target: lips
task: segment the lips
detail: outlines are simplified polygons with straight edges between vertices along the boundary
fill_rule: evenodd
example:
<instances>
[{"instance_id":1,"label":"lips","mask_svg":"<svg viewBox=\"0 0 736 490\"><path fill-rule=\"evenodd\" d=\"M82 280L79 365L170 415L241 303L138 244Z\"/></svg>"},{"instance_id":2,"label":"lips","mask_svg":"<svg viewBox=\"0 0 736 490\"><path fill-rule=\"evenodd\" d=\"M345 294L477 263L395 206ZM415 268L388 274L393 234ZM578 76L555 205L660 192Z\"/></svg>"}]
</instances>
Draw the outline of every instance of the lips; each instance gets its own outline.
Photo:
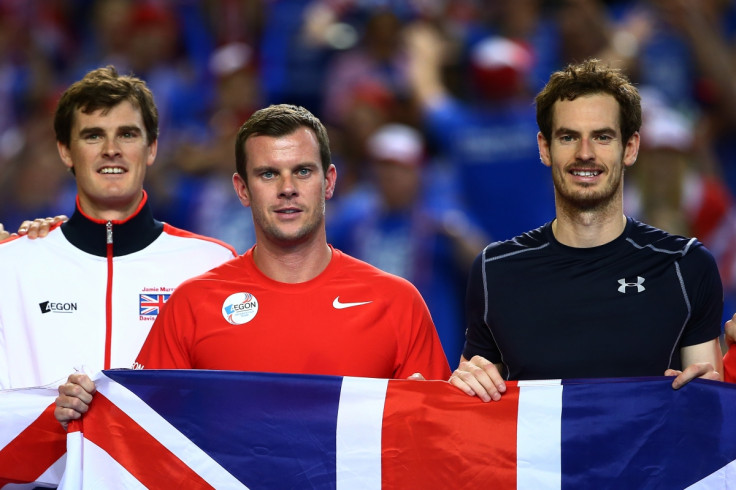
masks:
<instances>
[{"instance_id":1,"label":"lips","mask_svg":"<svg viewBox=\"0 0 736 490\"><path fill-rule=\"evenodd\" d=\"M285 208L283 209L279 209L275 211L276 213L281 214L287 214L285 215L295 214L301 212L301 210L297 208Z\"/></svg>"}]
</instances>

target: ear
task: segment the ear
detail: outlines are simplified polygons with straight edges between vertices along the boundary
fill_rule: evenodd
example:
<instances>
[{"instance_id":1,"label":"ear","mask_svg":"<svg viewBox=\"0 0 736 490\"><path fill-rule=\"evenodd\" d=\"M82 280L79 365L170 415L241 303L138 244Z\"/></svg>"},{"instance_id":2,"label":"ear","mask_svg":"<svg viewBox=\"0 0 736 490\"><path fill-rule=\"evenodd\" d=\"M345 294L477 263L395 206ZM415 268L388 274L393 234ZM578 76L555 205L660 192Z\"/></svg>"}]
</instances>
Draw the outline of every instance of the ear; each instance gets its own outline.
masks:
<instances>
[{"instance_id":1,"label":"ear","mask_svg":"<svg viewBox=\"0 0 736 490\"><path fill-rule=\"evenodd\" d=\"M151 166L154 162L157 154L157 150L158 140L157 140L148 146L149 153L147 159L147 166Z\"/></svg>"},{"instance_id":2,"label":"ear","mask_svg":"<svg viewBox=\"0 0 736 490\"><path fill-rule=\"evenodd\" d=\"M334 194L336 183L336 168L334 164L331 164L326 173L325 178L326 183L325 190L325 199L327 200L331 199Z\"/></svg>"},{"instance_id":3,"label":"ear","mask_svg":"<svg viewBox=\"0 0 736 490\"><path fill-rule=\"evenodd\" d=\"M551 160L549 143L540 131L537 135L537 140L539 151L540 158L542 162L545 166L550 167L551 165Z\"/></svg>"},{"instance_id":4,"label":"ear","mask_svg":"<svg viewBox=\"0 0 736 490\"><path fill-rule=\"evenodd\" d=\"M624 165L628 167L633 165L636 161L640 144L640 134L636 131L628 140L624 149L623 161Z\"/></svg>"},{"instance_id":5,"label":"ear","mask_svg":"<svg viewBox=\"0 0 736 490\"><path fill-rule=\"evenodd\" d=\"M61 159L65 166L69 169L73 169L73 163L70 152L69 148L60 142L57 141L57 148Z\"/></svg>"},{"instance_id":6,"label":"ear","mask_svg":"<svg viewBox=\"0 0 736 490\"><path fill-rule=\"evenodd\" d=\"M237 195L239 199L243 206L248 207L251 205L249 197L249 193L247 185L240 175L236 171L233 175L232 179L234 188Z\"/></svg>"}]
</instances>

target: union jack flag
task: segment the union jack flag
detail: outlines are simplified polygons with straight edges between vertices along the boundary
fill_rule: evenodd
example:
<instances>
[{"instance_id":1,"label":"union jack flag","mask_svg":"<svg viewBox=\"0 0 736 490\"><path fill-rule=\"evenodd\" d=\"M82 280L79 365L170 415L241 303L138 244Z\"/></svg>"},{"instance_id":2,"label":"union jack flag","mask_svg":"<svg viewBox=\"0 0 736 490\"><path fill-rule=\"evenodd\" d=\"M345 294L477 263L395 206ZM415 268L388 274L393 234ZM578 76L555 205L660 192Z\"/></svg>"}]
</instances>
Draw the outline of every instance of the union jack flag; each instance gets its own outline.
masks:
<instances>
[{"instance_id":1,"label":"union jack flag","mask_svg":"<svg viewBox=\"0 0 736 490\"><path fill-rule=\"evenodd\" d=\"M170 296L170 294L140 294L140 315L144 315L157 316L163 306Z\"/></svg>"},{"instance_id":2,"label":"union jack flag","mask_svg":"<svg viewBox=\"0 0 736 490\"><path fill-rule=\"evenodd\" d=\"M449 489L490 487L506 490L544 489L557 490L640 488L654 489L733 490L736 474L736 385L698 379L675 391L668 377L584 380L507 381L507 392L499 402L483 403L442 381L384 380L379 379L222 371L150 370L110 370L94 375L97 393L84 418L71 422L66 435L53 416L55 390L35 388L0 390L0 488L9 483L5 490L29 483L66 489L211 488L280 490L286 488L348 490Z\"/></svg>"}]
</instances>

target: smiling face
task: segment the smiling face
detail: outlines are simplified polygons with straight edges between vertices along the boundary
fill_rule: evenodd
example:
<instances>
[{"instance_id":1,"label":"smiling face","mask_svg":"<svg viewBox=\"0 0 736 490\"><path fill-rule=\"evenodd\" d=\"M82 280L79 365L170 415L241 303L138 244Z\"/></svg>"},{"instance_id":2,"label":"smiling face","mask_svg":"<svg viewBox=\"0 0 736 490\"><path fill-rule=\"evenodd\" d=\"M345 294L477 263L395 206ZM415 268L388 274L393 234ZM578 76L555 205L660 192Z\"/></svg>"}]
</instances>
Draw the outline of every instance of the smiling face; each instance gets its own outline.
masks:
<instances>
[{"instance_id":1,"label":"smiling face","mask_svg":"<svg viewBox=\"0 0 736 490\"><path fill-rule=\"evenodd\" d=\"M554 105L552 134L551 141L547 141L542 134L538 133L538 145L543 163L551 168L555 190L557 209L568 209L572 211L589 211L607 209L622 213L623 174L625 167L632 165L636 160L639 144L639 134L635 133L627 142L623 142L620 128L618 102L609 94L594 94L570 100L558 100Z\"/></svg>"},{"instance_id":2,"label":"smiling face","mask_svg":"<svg viewBox=\"0 0 736 490\"><path fill-rule=\"evenodd\" d=\"M315 133L309 128L301 127L288 135L276 137L261 135L250 136L245 142L247 185L238 173L233 176L234 187L243 205L251 207L258 243L268 242L280 246L291 246L314 240L325 242L325 201L332 197L336 179L335 166L330 164L326 176L322 169L319 147Z\"/></svg>"},{"instance_id":3,"label":"smiling face","mask_svg":"<svg viewBox=\"0 0 736 490\"><path fill-rule=\"evenodd\" d=\"M76 109L68 147L61 143L57 144L60 155L65 165L74 170L77 184L80 205L83 211L92 218L106 220L116 220L125 219L133 213L142 199L143 182L147 167L154 163L158 142L149 145L140 111L132 104L126 100L107 110L99 110L86 114Z\"/></svg>"}]
</instances>

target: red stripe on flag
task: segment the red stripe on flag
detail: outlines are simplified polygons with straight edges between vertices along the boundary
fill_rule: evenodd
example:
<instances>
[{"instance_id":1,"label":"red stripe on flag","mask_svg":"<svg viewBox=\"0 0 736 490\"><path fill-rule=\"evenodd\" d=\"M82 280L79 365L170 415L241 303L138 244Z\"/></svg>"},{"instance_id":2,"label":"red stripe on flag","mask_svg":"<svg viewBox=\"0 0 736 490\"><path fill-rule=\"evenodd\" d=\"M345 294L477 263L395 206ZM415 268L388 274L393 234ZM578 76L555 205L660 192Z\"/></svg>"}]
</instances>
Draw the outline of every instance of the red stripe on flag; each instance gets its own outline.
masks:
<instances>
[{"instance_id":1,"label":"red stripe on flag","mask_svg":"<svg viewBox=\"0 0 736 490\"><path fill-rule=\"evenodd\" d=\"M56 405L52 403L40 414L38 418L25 429L0 451L0 468L2 468L2 477L0 477L0 487L8 483L26 483L33 482L66 453L66 432L52 414Z\"/></svg>"},{"instance_id":2,"label":"red stripe on flag","mask_svg":"<svg viewBox=\"0 0 736 490\"><path fill-rule=\"evenodd\" d=\"M147 488L213 488L195 472L136 422L101 393L96 393L94 402L82 420L84 438L96 444L105 451Z\"/></svg>"},{"instance_id":3,"label":"red stripe on flag","mask_svg":"<svg viewBox=\"0 0 736 490\"><path fill-rule=\"evenodd\" d=\"M476 397L471 397L445 382L425 382L397 380L389 382L386 396L382 434L382 490L415 488L430 489L456 488L461 481L463 488L516 488L516 450L519 389L515 382L507 382L507 391L500 402L483 403Z\"/></svg>"}]
</instances>

